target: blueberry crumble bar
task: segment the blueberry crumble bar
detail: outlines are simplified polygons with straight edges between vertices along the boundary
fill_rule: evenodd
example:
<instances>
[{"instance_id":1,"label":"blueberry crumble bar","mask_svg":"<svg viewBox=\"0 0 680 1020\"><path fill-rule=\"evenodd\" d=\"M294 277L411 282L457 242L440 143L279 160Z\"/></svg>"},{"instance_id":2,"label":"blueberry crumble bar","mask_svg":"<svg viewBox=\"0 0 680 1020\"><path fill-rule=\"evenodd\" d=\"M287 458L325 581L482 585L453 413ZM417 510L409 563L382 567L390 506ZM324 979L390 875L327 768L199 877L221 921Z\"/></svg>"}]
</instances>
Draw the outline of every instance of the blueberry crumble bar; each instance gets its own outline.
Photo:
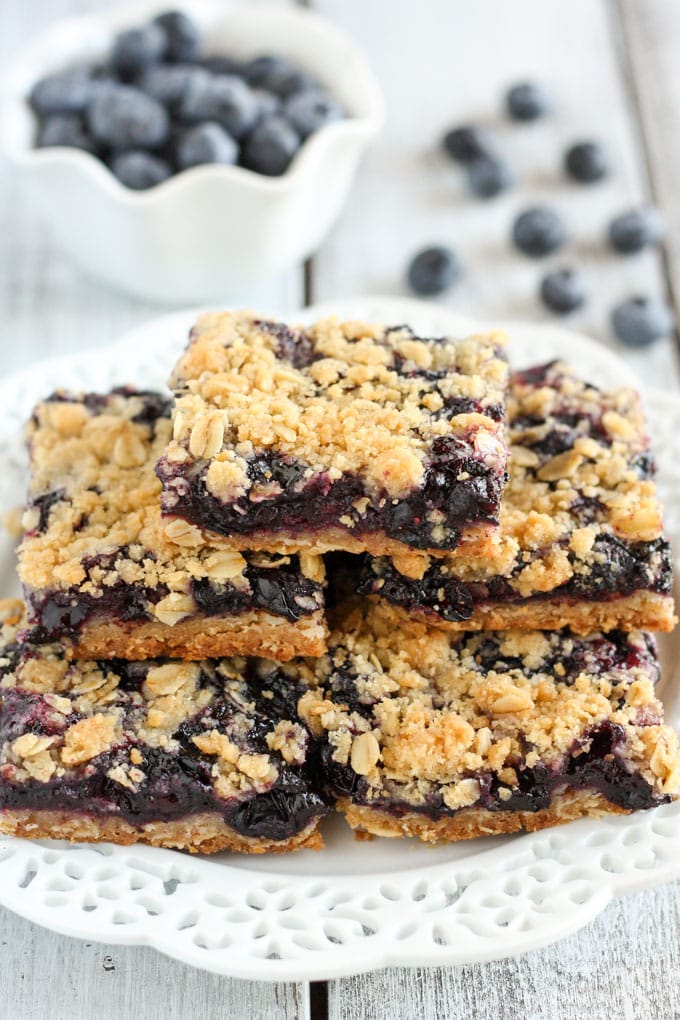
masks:
<instances>
[{"instance_id":1,"label":"blueberry crumble bar","mask_svg":"<svg viewBox=\"0 0 680 1020\"><path fill-rule=\"evenodd\" d=\"M157 393L123 389L100 395L59 393L37 406L28 427L31 475L19 569L27 600L29 637L34 643L67 640L75 657L143 659L161 655L192 659L238 654L261 655L277 659L321 654L325 647L323 561L313 554L283 555L222 549L175 547L163 538L160 527L160 485L153 466L170 439L169 398Z\"/></svg>"},{"instance_id":2,"label":"blueberry crumble bar","mask_svg":"<svg viewBox=\"0 0 680 1020\"><path fill-rule=\"evenodd\" d=\"M364 600L331 635L328 654L314 666L318 686L304 693L298 706L299 715L321 741L324 776L350 826L364 833L388 836L412 835L433 842L536 829L577 818L649 808L675 797L680 783L680 761L676 733L663 723L663 709L653 690L659 673L653 638L641 632L578 637L568 632L518 631L448 634L414 621L396 628L391 613Z\"/></svg>"},{"instance_id":3,"label":"blueberry crumble bar","mask_svg":"<svg viewBox=\"0 0 680 1020\"><path fill-rule=\"evenodd\" d=\"M237 658L194 662L105 660L69 662L60 646L36 646L16 641L22 604L6 600L0 604L0 832L34 838L61 838L87 842L145 843L206 853L228 850L257 853L322 847L317 821L330 810L328 798L318 789L315 741L296 715L296 702L304 690L289 679L282 686L275 663Z\"/></svg>"},{"instance_id":4,"label":"blueberry crumble bar","mask_svg":"<svg viewBox=\"0 0 680 1020\"><path fill-rule=\"evenodd\" d=\"M481 559L434 559L419 555L366 559L358 590L394 605L396 616L417 617L448 630L568 628L579 633L620 628L670 631L675 623L670 549L662 534L661 512L652 478L654 469L639 399L630 388L605 393L577 378L564 364L551 363L512 376L507 403L510 441L509 476L501 509L501 553L494 563Z\"/></svg>"},{"instance_id":5,"label":"blueberry crumble bar","mask_svg":"<svg viewBox=\"0 0 680 1020\"><path fill-rule=\"evenodd\" d=\"M507 366L503 353L504 337L497 333L460 340L418 337L406 326L388 327L329 319L302 330L244 313L210 313L199 318L170 382L175 391L173 440L156 467L163 484L162 506L167 537L189 548L220 541L231 548L364 552L393 555L410 548L437 551L460 549L488 555L494 554L501 492L506 478L506 449L503 424Z\"/></svg>"}]
</instances>

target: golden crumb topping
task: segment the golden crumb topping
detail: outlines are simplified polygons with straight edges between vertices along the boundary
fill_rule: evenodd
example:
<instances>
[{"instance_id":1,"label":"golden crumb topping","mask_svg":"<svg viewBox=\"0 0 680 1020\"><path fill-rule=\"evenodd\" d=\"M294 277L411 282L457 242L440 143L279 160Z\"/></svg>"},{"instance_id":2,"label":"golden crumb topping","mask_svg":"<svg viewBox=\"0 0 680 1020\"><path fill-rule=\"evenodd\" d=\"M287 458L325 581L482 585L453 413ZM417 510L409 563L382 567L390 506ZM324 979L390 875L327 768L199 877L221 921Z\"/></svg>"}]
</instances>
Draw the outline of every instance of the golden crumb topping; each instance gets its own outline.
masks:
<instances>
[{"instance_id":1,"label":"golden crumb topping","mask_svg":"<svg viewBox=\"0 0 680 1020\"><path fill-rule=\"evenodd\" d=\"M19 572L22 582L31 593L53 588L72 589L83 595L99 598L115 585L133 586L146 593L146 608L151 618L170 626L200 610L193 596L193 583L205 579L239 589L245 597L253 592L246 572L250 560L236 551L196 548L179 536L175 544L160 529L160 483L153 469L172 435L168 403L161 395L116 391L107 395L64 395L37 405L28 427L31 475L28 503L23 520L25 535L19 551ZM257 565L273 569L291 563L314 584L324 584L323 562L319 556L307 555L304 561L258 554Z\"/></svg>"},{"instance_id":2,"label":"golden crumb topping","mask_svg":"<svg viewBox=\"0 0 680 1020\"><path fill-rule=\"evenodd\" d=\"M170 384L176 389L173 437L166 455L168 463L207 462L206 484L209 492L222 502L233 502L253 487L246 465L256 451L270 450L306 464L310 473L327 472L332 481L349 472L362 478L368 493L400 499L422 483L429 446L437 436L473 435L476 456L491 469L503 473L505 458L502 425L487 414L487 409L502 407L508 366L499 353L505 338L497 333L460 340L416 338L406 326L390 329L377 325L328 319L297 332L247 313L213 313L201 316L193 330L189 346L177 364ZM455 398L466 398L480 410L472 415L441 412ZM276 492L262 492L257 497L276 496Z\"/></svg>"},{"instance_id":3,"label":"golden crumb topping","mask_svg":"<svg viewBox=\"0 0 680 1020\"><path fill-rule=\"evenodd\" d=\"M663 724L663 709L653 690L659 671L651 641L641 633L604 637L577 638L566 632L497 632L451 635L396 616L389 605L356 605L331 636L328 655L316 664L317 685L304 694L297 709L312 731L330 743L334 763L351 769L366 782L362 794L368 803L390 797L416 806L441 799L452 809L475 802L482 791L478 781L494 779L510 796L519 786L518 773L538 766L553 772L587 751L596 733L609 730L625 771L639 772L660 796L676 793L680 784L680 762L676 735Z\"/></svg>"}]
</instances>

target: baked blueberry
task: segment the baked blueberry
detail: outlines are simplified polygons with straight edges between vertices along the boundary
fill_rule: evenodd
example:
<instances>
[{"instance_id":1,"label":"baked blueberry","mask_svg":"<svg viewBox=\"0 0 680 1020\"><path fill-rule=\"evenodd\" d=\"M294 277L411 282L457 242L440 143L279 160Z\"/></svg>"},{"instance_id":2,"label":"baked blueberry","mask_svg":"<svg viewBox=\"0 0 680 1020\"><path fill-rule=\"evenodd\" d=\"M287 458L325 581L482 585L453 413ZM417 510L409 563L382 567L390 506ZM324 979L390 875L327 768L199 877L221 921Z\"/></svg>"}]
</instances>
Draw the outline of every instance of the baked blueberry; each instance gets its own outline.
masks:
<instances>
[{"instance_id":1,"label":"baked blueberry","mask_svg":"<svg viewBox=\"0 0 680 1020\"><path fill-rule=\"evenodd\" d=\"M482 198L491 198L496 196L511 187L515 180L514 173L506 162L494 156L488 155L483 155L471 161L467 166L469 187L472 193Z\"/></svg>"},{"instance_id":2,"label":"baked blueberry","mask_svg":"<svg viewBox=\"0 0 680 1020\"><path fill-rule=\"evenodd\" d=\"M238 146L236 142L221 125L215 122L206 122L189 128L182 132L178 139L176 149L178 167L182 169L187 169L193 166L205 164L223 164L230 165L236 163L238 156Z\"/></svg>"},{"instance_id":3,"label":"baked blueberry","mask_svg":"<svg viewBox=\"0 0 680 1020\"><path fill-rule=\"evenodd\" d=\"M111 168L115 176L126 186L135 190L145 190L154 186L169 178L172 174L172 168L165 160L146 151L133 150L116 155L111 162Z\"/></svg>"},{"instance_id":4,"label":"baked blueberry","mask_svg":"<svg viewBox=\"0 0 680 1020\"><path fill-rule=\"evenodd\" d=\"M514 119L520 121L531 121L546 115L552 108L551 96L543 86L532 82L524 82L511 87L506 94L506 105L509 115Z\"/></svg>"},{"instance_id":5,"label":"baked blueberry","mask_svg":"<svg viewBox=\"0 0 680 1020\"><path fill-rule=\"evenodd\" d=\"M81 117L75 114L54 114L45 119L40 126L37 143L38 147L46 147L63 146L76 148L95 153L95 145L85 129Z\"/></svg>"},{"instance_id":6,"label":"baked blueberry","mask_svg":"<svg viewBox=\"0 0 680 1020\"><path fill-rule=\"evenodd\" d=\"M585 303L586 297L585 281L581 273L573 269L563 268L547 274L542 281L540 289L540 295L545 305L553 311L564 314L574 311Z\"/></svg>"},{"instance_id":7,"label":"baked blueberry","mask_svg":"<svg viewBox=\"0 0 680 1020\"><path fill-rule=\"evenodd\" d=\"M84 67L76 67L52 74L38 81L33 87L29 96L29 102L39 116L46 117L53 114L82 113L92 96L94 86L91 71Z\"/></svg>"},{"instance_id":8,"label":"baked blueberry","mask_svg":"<svg viewBox=\"0 0 680 1020\"><path fill-rule=\"evenodd\" d=\"M407 276L409 284L416 293L431 296L442 293L450 288L460 276L462 271L460 264L455 254L450 248L441 245L424 249L415 255L409 266Z\"/></svg>"},{"instance_id":9,"label":"baked blueberry","mask_svg":"<svg viewBox=\"0 0 680 1020\"><path fill-rule=\"evenodd\" d=\"M443 148L450 157L457 162L467 164L481 157L489 155L493 150L492 138L489 132L482 128L473 126L463 126L447 131L442 140Z\"/></svg>"},{"instance_id":10,"label":"baked blueberry","mask_svg":"<svg viewBox=\"0 0 680 1020\"><path fill-rule=\"evenodd\" d=\"M593 183L607 176L609 168L606 152L600 143L588 141L573 145L565 152L564 163L565 169L569 176L582 183Z\"/></svg>"},{"instance_id":11,"label":"baked blueberry","mask_svg":"<svg viewBox=\"0 0 680 1020\"><path fill-rule=\"evenodd\" d=\"M195 23L186 13L176 10L171 10L157 16L153 23L161 29L165 38L164 55L167 60L179 62L190 62L197 58L200 45L200 36L198 28Z\"/></svg>"},{"instance_id":12,"label":"baked blueberry","mask_svg":"<svg viewBox=\"0 0 680 1020\"><path fill-rule=\"evenodd\" d=\"M512 235L513 242L520 251L532 257L542 257L559 249L567 241L567 232L562 219L556 212L548 207L538 206L527 210L519 215L513 224Z\"/></svg>"},{"instance_id":13,"label":"baked blueberry","mask_svg":"<svg viewBox=\"0 0 680 1020\"><path fill-rule=\"evenodd\" d=\"M281 116L270 116L262 119L254 128L245 140L241 155L243 166L268 176L278 176L285 172L300 146L301 138L289 122Z\"/></svg>"},{"instance_id":14,"label":"baked blueberry","mask_svg":"<svg viewBox=\"0 0 680 1020\"><path fill-rule=\"evenodd\" d=\"M614 308L611 318L613 328L618 340L629 346L644 347L669 334L674 328L674 317L667 305L659 299L647 296L636 296L626 300Z\"/></svg>"},{"instance_id":15,"label":"baked blueberry","mask_svg":"<svg viewBox=\"0 0 680 1020\"><path fill-rule=\"evenodd\" d=\"M283 112L300 136L304 139L324 126L335 121L341 120L343 115L341 107L332 97L320 90L309 90L293 94L284 104Z\"/></svg>"},{"instance_id":16,"label":"baked blueberry","mask_svg":"<svg viewBox=\"0 0 680 1020\"><path fill-rule=\"evenodd\" d=\"M117 85L99 92L88 106L86 114L87 125L91 133L98 142L115 150L159 147L168 139L170 126L169 117L164 107L154 99L139 89L131 86Z\"/></svg>"},{"instance_id":17,"label":"baked blueberry","mask_svg":"<svg viewBox=\"0 0 680 1020\"><path fill-rule=\"evenodd\" d=\"M118 34L114 41L110 58L111 66L122 80L130 81L148 67L161 59L166 45L165 35L156 24L151 23L141 27L129 29Z\"/></svg>"},{"instance_id":18,"label":"baked blueberry","mask_svg":"<svg viewBox=\"0 0 680 1020\"><path fill-rule=\"evenodd\" d=\"M617 216L609 225L608 236L611 246L617 251L624 254L631 254L636 253L647 247L659 244L663 240L664 232L663 220L656 209L642 207L630 210Z\"/></svg>"},{"instance_id":19,"label":"baked blueberry","mask_svg":"<svg viewBox=\"0 0 680 1020\"><path fill-rule=\"evenodd\" d=\"M257 121L259 109L257 100L249 86L237 76L219 75L195 80L191 82L180 106L181 117L188 122L218 121L233 138L240 139L248 133Z\"/></svg>"}]
</instances>

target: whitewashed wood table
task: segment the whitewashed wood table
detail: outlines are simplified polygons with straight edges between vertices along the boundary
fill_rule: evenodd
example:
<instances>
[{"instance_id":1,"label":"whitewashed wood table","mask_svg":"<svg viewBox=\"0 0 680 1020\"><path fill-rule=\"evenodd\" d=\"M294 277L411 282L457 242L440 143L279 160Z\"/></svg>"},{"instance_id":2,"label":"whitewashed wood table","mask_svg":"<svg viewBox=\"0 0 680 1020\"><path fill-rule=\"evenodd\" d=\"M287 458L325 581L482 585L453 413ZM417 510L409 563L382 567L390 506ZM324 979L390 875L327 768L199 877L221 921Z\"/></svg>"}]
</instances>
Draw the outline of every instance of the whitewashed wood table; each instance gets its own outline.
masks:
<instances>
[{"instance_id":1,"label":"whitewashed wood table","mask_svg":"<svg viewBox=\"0 0 680 1020\"><path fill-rule=\"evenodd\" d=\"M405 262L416 247L438 241L453 243L467 264L467 275L449 299L456 310L487 319L542 317L535 290L544 266L529 265L512 251L507 237L514 212L538 199L552 202L574 223L574 242L561 259L583 265L591 280L591 301L569 324L613 345L607 316L613 302L635 292L664 294L680 313L680 195L675 193L680 151L680 4L675 0L475 0L314 0L309 4L335 20L363 44L383 86L388 104L388 124L366 160L342 220L315 259L242 302L282 312L304 303L357 294L402 292ZM37 928L5 911L0 913L0 1020L110 1020L134 1016L136 1020L288 1018L356 1017L556 1020L619 1017L623 1020L680 1018L680 887L671 885L614 903L589 928L553 946L516 960L455 969L390 971L311 986L232 981L190 969L145 949L82 943ZM6 372L46 355L104 344L161 309L108 291L79 272L60 252L24 197L19 180L3 165L0 169L0 312L3 366ZM522 181L518 188L489 204L468 201L454 170L438 155L436 143L444 129L467 119L496 124ZM607 255L601 237L612 213L644 200L659 203L670 229L665 252L624 259ZM105 6L104 0L4 0L0 5L0 52L4 58L49 19ZM568 141L601 137L612 154L614 172L610 180L590 189L568 184L559 175L559 158ZM557 100L555 115L538 125L510 128L499 113L503 87L525 77L549 84ZM644 352L624 352L643 384L680 389L676 343L671 338Z\"/></svg>"}]
</instances>

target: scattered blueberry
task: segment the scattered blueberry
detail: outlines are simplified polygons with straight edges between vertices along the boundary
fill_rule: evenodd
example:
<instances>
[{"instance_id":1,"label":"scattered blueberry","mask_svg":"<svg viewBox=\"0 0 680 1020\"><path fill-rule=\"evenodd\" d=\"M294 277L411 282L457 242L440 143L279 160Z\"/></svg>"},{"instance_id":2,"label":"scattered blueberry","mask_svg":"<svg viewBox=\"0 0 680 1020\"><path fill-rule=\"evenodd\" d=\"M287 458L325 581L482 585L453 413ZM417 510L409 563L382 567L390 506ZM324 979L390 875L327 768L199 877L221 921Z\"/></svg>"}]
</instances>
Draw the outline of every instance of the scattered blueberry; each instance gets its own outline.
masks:
<instances>
[{"instance_id":1,"label":"scattered blueberry","mask_svg":"<svg viewBox=\"0 0 680 1020\"><path fill-rule=\"evenodd\" d=\"M83 112L92 95L93 83L91 72L86 68L78 67L50 75L40 80L33 86L29 98L30 104L39 116L46 117L54 114Z\"/></svg>"},{"instance_id":2,"label":"scattered blueberry","mask_svg":"<svg viewBox=\"0 0 680 1020\"><path fill-rule=\"evenodd\" d=\"M94 143L85 130L81 117L75 114L56 114L49 117L42 122L38 135L37 144L40 148L47 147L63 146L77 148L93 153L95 149Z\"/></svg>"},{"instance_id":3,"label":"scattered blueberry","mask_svg":"<svg viewBox=\"0 0 680 1020\"><path fill-rule=\"evenodd\" d=\"M284 104L284 114L289 121L304 140L323 126L343 118L342 110L338 103L327 94L317 90L309 90L292 95Z\"/></svg>"},{"instance_id":4,"label":"scattered blueberry","mask_svg":"<svg viewBox=\"0 0 680 1020\"><path fill-rule=\"evenodd\" d=\"M609 168L606 154L602 146L596 142L583 142L571 146L565 154L564 163L566 172L574 179L582 183L592 183L605 177L608 173Z\"/></svg>"},{"instance_id":5,"label":"scattered blueberry","mask_svg":"<svg viewBox=\"0 0 680 1020\"><path fill-rule=\"evenodd\" d=\"M658 211L652 208L637 208L626 212L615 218L610 224L608 233L610 244L616 251L626 254L636 253L647 247L659 244L663 240L664 232L664 227L662 219Z\"/></svg>"},{"instance_id":6,"label":"scattered blueberry","mask_svg":"<svg viewBox=\"0 0 680 1020\"><path fill-rule=\"evenodd\" d=\"M165 38L164 56L167 60L179 62L191 62L197 58L200 45L200 36L196 24L184 12L173 10L162 13L155 18L153 23L161 29Z\"/></svg>"},{"instance_id":7,"label":"scattered blueberry","mask_svg":"<svg viewBox=\"0 0 680 1020\"><path fill-rule=\"evenodd\" d=\"M201 84L209 79L209 73L201 67L189 64L179 65L158 64L149 68L137 82L137 86L173 112L177 112L185 97L191 89L195 91L199 89Z\"/></svg>"},{"instance_id":8,"label":"scattered blueberry","mask_svg":"<svg viewBox=\"0 0 680 1020\"><path fill-rule=\"evenodd\" d=\"M276 176L285 172L301 143L300 137L288 121L279 116L270 116L261 120L246 139L242 152L242 162L247 168L269 176Z\"/></svg>"},{"instance_id":9,"label":"scattered blueberry","mask_svg":"<svg viewBox=\"0 0 680 1020\"><path fill-rule=\"evenodd\" d=\"M561 217L554 211L547 207L536 207L528 210L518 216L513 225L512 236L514 243L519 250L532 257L541 257L555 251L563 245L567 238L567 233Z\"/></svg>"},{"instance_id":10,"label":"scattered blueberry","mask_svg":"<svg viewBox=\"0 0 680 1020\"><path fill-rule=\"evenodd\" d=\"M546 115L552 109L552 101L548 92L540 85L530 82L524 82L516 85L509 89L506 95L506 104L509 115L514 119L520 121L531 121Z\"/></svg>"},{"instance_id":11,"label":"scattered blueberry","mask_svg":"<svg viewBox=\"0 0 680 1020\"><path fill-rule=\"evenodd\" d=\"M113 149L120 150L158 147L167 140L169 133L169 117L164 107L151 97L135 87L121 85L105 90L96 96L87 108L87 127L98 142Z\"/></svg>"},{"instance_id":12,"label":"scattered blueberry","mask_svg":"<svg viewBox=\"0 0 680 1020\"><path fill-rule=\"evenodd\" d=\"M258 117L258 102L249 86L243 81L235 76L219 75L200 79L191 83L180 107L180 114L186 122L218 121L232 137L240 139L250 131Z\"/></svg>"},{"instance_id":13,"label":"scattered blueberry","mask_svg":"<svg viewBox=\"0 0 680 1020\"><path fill-rule=\"evenodd\" d=\"M172 168L166 161L145 151L128 151L114 157L111 163L111 169L120 182L133 190L144 190L152 187L169 178L172 174Z\"/></svg>"},{"instance_id":14,"label":"scattered blueberry","mask_svg":"<svg viewBox=\"0 0 680 1020\"><path fill-rule=\"evenodd\" d=\"M177 143L177 163L181 169L187 169L196 165L211 164L222 164L231 165L237 162L238 154L238 146L236 142L221 125L215 122L206 122L187 129L181 134Z\"/></svg>"},{"instance_id":15,"label":"scattered blueberry","mask_svg":"<svg viewBox=\"0 0 680 1020\"><path fill-rule=\"evenodd\" d=\"M629 346L648 346L658 339L669 334L673 330L674 324L673 315L665 303L656 298L637 296L623 302L614 308L611 318L613 328L616 335L621 342Z\"/></svg>"},{"instance_id":16,"label":"scattered blueberry","mask_svg":"<svg viewBox=\"0 0 680 1020\"><path fill-rule=\"evenodd\" d=\"M471 191L476 195L483 198L492 198L509 188L514 182L515 178L513 172L506 162L496 157L488 155L483 155L470 162L468 166L468 180Z\"/></svg>"},{"instance_id":17,"label":"scattered blueberry","mask_svg":"<svg viewBox=\"0 0 680 1020\"><path fill-rule=\"evenodd\" d=\"M258 107L258 118L270 116L280 112L282 105L281 99L273 93L261 88L254 88L253 93L257 99Z\"/></svg>"},{"instance_id":18,"label":"scattered blueberry","mask_svg":"<svg viewBox=\"0 0 680 1020\"><path fill-rule=\"evenodd\" d=\"M410 286L418 294L431 296L439 294L449 289L461 275L461 267L453 251L445 246L435 246L421 251L415 255L409 266L407 275Z\"/></svg>"},{"instance_id":19,"label":"scattered blueberry","mask_svg":"<svg viewBox=\"0 0 680 1020\"><path fill-rule=\"evenodd\" d=\"M442 141L443 147L450 157L456 161L465 164L486 155L490 154L493 149L492 137L485 129L472 126L465 126L450 130L445 135Z\"/></svg>"},{"instance_id":20,"label":"scattered blueberry","mask_svg":"<svg viewBox=\"0 0 680 1020\"><path fill-rule=\"evenodd\" d=\"M120 33L114 40L110 60L111 65L123 81L130 81L152 64L156 63L160 60L166 45L165 35L158 25L151 23L139 28L132 28Z\"/></svg>"},{"instance_id":21,"label":"scattered blueberry","mask_svg":"<svg viewBox=\"0 0 680 1020\"><path fill-rule=\"evenodd\" d=\"M545 305L553 311L562 314L571 312L582 306L586 299L586 289L583 276L580 272L570 269L560 269L546 275L541 283L540 294Z\"/></svg>"}]
</instances>

